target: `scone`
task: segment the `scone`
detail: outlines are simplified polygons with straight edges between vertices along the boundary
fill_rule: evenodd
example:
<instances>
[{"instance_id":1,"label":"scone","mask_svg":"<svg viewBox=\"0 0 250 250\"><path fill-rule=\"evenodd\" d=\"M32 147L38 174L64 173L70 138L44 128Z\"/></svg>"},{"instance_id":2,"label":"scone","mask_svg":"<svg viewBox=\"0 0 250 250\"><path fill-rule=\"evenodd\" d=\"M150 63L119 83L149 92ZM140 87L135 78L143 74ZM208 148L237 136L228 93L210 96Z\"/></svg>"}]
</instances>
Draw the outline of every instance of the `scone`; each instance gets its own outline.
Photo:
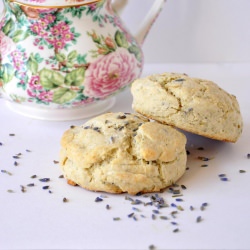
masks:
<instances>
[{"instance_id":1,"label":"scone","mask_svg":"<svg viewBox=\"0 0 250 250\"><path fill-rule=\"evenodd\" d=\"M128 113L106 113L90 120L81 126L72 127L64 133L61 140L60 161L60 166L65 178L71 182L75 183L89 190L109 192L112 193L121 193L126 192L133 195L138 193L155 192L159 191L176 182L185 172L187 159L185 147L186 143L186 136L170 126L165 125L155 122L151 122L142 116Z\"/></svg>"},{"instance_id":2,"label":"scone","mask_svg":"<svg viewBox=\"0 0 250 250\"><path fill-rule=\"evenodd\" d=\"M149 118L165 124L171 125L186 131L214 139L230 142L236 142L242 132L242 128L243 124L239 106L235 96L228 93L222 89L216 84L210 81L196 78L189 77L185 74L166 73L149 76L145 78L134 81L132 85L131 90L133 97L133 102L132 106L135 111Z\"/></svg>"}]
</instances>

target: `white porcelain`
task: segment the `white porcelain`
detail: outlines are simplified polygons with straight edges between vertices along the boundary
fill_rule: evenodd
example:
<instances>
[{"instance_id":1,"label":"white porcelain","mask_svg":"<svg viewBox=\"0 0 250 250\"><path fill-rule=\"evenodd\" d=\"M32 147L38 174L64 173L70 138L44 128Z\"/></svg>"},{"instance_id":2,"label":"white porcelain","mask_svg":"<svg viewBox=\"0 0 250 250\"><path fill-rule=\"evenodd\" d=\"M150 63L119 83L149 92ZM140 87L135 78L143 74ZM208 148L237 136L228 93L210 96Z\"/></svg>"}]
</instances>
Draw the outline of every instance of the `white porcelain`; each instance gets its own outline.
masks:
<instances>
[{"instance_id":1,"label":"white porcelain","mask_svg":"<svg viewBox=\"0 0 250 250\"><path fill-rule=\"evenodd\" d=\"M113 4L118 10L122 10L127 1L119 0L113 2L109 0L3 0L4 10L0 22L0 91L3 97L15 104L12 109L35 118L61 120L63 113L64 120L91 116L95 113L102 113L114 102L109 99L130 85L136 78L140 77L144 62L141 46L149 30L163 6L166 0L156 0L135 36L131 35L113 8Z\"/></svg>"}]
</instances>

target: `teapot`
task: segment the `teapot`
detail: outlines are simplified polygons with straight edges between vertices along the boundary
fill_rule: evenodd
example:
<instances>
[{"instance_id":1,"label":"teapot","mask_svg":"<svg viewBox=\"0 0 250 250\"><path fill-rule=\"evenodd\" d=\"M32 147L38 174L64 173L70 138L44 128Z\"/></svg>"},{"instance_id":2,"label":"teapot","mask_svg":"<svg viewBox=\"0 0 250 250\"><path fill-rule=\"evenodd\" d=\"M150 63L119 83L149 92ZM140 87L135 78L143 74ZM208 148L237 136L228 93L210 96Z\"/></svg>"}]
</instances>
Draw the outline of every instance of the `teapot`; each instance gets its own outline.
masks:
<instances>
[{"instance_id":1,"label":"teapot","mask_svg":"<svg viewBox=\"0 0 250 250\"><path fill-rule=\"evenodd\" d=\"M143 53L141 47L148 32L162 8L166 0L155 0L148 14L142 23L136 35L132 36L125 26L118 14L122 11L127 2L126 0L3 0L3 11L0 15L0 95L7 100L6 104L12 110L24 115L39 119L52 120L74 120L89 117L107 111L115 104L115 95L129 86L136 78L140 77L144 62Z\"/></svg>"}]
</instances>

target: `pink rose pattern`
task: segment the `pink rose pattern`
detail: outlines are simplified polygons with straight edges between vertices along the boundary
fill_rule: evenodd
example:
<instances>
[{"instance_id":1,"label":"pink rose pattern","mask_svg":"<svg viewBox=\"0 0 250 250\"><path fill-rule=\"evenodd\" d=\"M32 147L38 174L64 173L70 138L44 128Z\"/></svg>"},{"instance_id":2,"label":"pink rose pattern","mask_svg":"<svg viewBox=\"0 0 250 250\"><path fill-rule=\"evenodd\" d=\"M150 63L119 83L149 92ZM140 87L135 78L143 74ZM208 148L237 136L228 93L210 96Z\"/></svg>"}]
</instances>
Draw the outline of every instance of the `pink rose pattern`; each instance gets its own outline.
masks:
<instances>
[{"instance_id":1,"label":"pink rose pattern","mask_svg":"<svg viewBox=\"0 0 250 250\"><path fill-rule=\"evenodd\" d=\"M47 1L45 0L25 0L25 2L34 3L38 3L36 4L40 3L44 3Z\"/></svg>"},{"instance_id":2,"label":"pink rose pattern","mask_svg":"<svg viewBox=\"0 0 250 250\"><path fill-rule=\"evenodd\" d=\"M88 71L86 72L84 84L85 88L84 93L89 96L103 98L108 96L125 86L134 80L136 76L135 72L132 70L136 67L137 61L135 56L130 53L126 49L122 48L118 48L115 53L111 53L105 56L101 57L89 66Z\"/></svg>"},{"instance_id":3,"label":"pink rose pattern","mask_svg":"<svg viewBox=\"0 0 250 250\"><path fill-rule=\"evenodd\" d=\"M25 91L28 98L17 98L30 102L34 102L38 104L49 105L56 103L62 107L83 105L94 102L99 99L103 99L123 89L139 76L141 72L143 61L140 49L130 34L126 32L119 19L115 16L106 14L103 1L97 3L93 3L83 7L68 8L58 11L55 9L35 9L39 18L33 18L35 12L32 12L32 18L29 18L29 10L25 13L26 17L25 21L29 28L24 32L22 29L22 23L15 23L11 21L16 19L13 12L8 12L4 19L0 20L0 63L7 66L3 69L0 68L0 81L5 85L15 78L17 87ZM105 24L113 25L116 30L115 35L100 35L94 30L87 32L87 38L91 40L96 45L96 49L86 52L88 53L82 54L74 49L74 45L78 43L79 38L82 36L73 25L72 19L80 17L86 12L90 15L92 21L98 22L99 27L105 27ZM35 52L28 55L25 48L21 43L27 38L32 38ZM45 3L47 0L27 0L31 3ZM46 58L43 54L44 49L51 51L50 56ZM50 79L57 79L55 85ZM19 37L15 37L14 34L23 34ZM15 8L21 10L17 4ZM70 20L68 14L72 15ZM6 27L11 27L8 31ZM9 73L8 78L6 73ZM93 18L97 16L100 18Z\"/></svg>"},{"instance_id":4,"label":"pink rose pattern","mask_svg":"<svg viewBox=\"0 0 250 250\"><path fill-rule=\"evenodd\" d=\"M16 46L14 42L7 36L1 31L0 32L0 56L3 58L12 51L14 50Z\"/></svg>"}]
</instances>

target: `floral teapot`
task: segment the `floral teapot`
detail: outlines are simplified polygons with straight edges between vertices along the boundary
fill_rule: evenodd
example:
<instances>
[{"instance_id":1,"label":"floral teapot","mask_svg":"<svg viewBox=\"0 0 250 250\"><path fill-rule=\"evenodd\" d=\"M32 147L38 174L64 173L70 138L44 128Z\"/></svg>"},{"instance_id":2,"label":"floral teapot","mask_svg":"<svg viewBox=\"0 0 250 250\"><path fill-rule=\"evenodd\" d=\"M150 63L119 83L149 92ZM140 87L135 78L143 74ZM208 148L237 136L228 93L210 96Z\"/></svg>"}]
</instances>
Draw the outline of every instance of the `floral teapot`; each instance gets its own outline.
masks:
<instances>
[{"instance_id":1,"label":"floral teapot","mask_svg":"<svg viewBox=\"0 0 250 250\"><path fill-rule=\"evenodd\" d=\"M3 12L0 17L0 95L8 100L7 104L12 110L38 119L57 120L67 120L85 118L108 110L115 102L114 95L131 84L131 82L140 76L143 66L143 54L141 48L144 39L163 6L165 0L155 0L137 35L133 37L126 29L117 12L121 11L127 1L122 0L3 0Z\"/></svg>"}]
</instances>

